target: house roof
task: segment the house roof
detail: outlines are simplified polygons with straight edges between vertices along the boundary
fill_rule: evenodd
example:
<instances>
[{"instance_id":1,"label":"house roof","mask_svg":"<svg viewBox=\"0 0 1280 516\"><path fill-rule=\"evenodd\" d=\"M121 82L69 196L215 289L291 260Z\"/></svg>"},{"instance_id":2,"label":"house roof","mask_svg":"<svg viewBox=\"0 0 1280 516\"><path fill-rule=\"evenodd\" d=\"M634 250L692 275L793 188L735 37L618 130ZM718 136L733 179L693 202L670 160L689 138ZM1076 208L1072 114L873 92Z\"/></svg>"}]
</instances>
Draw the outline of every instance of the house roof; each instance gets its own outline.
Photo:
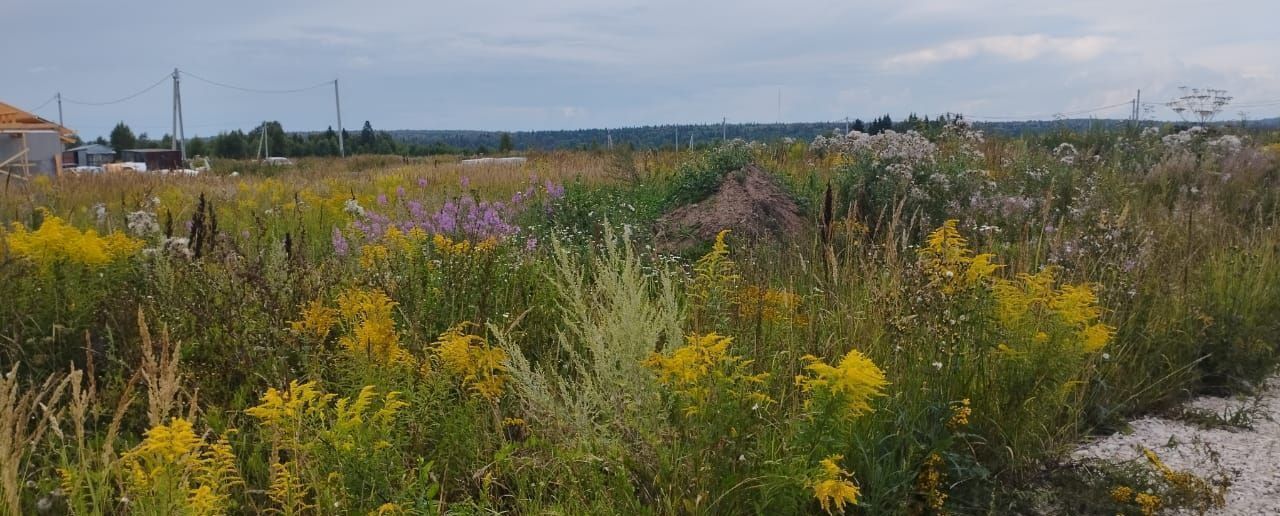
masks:
<instances>
[{"instance_id":1,"label":"house roof","mask_svg":"<svg viewBox=\"0 0 1280 516\"><path fill-rule=\"evenodd\" d=\"M69 152L84 151L88 154L115 154L115 150L108 146L99 144L88 144L66 150Z\"/></svg>"},{"instance_id":2,"label":"house roof","mask_svg":"<svg viewBox=\"0 0 1280 516\"><path fill-rule=\"evenodd\" d=\"M168 153L172 152L175 153L179 152L178 150L149 148L150 149L125 149L121 152L146 153Z\"/></svg>"},{"instance_id":3,"label":"house roof","mask_svg":"<svg viewBox=\"0 0 1280 516\"><path fill-rule=\"evenodd\" d=\"M0 130L13 131L57 131L64 142L74 142L74 132L53 122L0 101Z\"/></svg>"}]
</instances>

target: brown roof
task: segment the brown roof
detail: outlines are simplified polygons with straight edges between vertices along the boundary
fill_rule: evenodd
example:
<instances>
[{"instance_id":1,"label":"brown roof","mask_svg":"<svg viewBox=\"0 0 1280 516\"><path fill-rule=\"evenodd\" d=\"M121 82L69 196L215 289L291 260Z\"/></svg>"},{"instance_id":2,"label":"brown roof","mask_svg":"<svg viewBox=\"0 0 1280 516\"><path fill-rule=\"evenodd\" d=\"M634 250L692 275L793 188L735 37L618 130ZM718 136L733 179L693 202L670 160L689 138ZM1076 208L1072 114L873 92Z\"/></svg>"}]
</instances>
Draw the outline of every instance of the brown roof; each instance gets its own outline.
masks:
<instances>
[{"instance_id":1,"label":"brown roof","mask_svg":"<svg viewBox=\"0 0 1280 516\"><path fill-rule=\"evenodd\" d=\"M58 124L17 108L6 103L0 102L0 130L15 130L19 131L28 130L32 131L45 130L53 130L58 131L62 139L67 142L73 142L74 131L58 125Z\"/></svg>"}]
</instances>

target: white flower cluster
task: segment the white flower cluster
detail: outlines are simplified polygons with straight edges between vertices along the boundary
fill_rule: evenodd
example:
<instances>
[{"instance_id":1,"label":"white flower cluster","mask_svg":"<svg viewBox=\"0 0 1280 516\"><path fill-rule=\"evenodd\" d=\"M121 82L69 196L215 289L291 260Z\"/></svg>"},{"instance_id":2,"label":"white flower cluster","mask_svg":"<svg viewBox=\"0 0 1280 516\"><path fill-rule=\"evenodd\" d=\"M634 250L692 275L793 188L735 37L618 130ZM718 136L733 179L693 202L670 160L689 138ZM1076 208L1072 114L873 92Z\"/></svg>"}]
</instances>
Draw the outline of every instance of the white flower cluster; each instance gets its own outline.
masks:
<instances>
[{"instance_id":1,"label":"white flower cluster","mask_svg":"<svg viewBox=\"0 0 1280 516\"><path fill-rule=\"evenodd\" d=\"M1060 162L1069 165L1074 163L1078 154L1077 149L1071 143L1063 142L1056 147L1053 151L1053 155L1058 158Z\"/></svg>"},{"instance_id":2,"label":"white flower cluster","mask_svg":"<svg viewBox=\"0 0 1280 516\"><path fill-rule=\"evenodd\" d=\"M343 208L345 213L358 217L363 217L365 214L365 209L360 205L356 199L353 198L346 201Z\"/></svg>"},{"instance_id":3,"label":"white flower cluster","mask_svg":"<svg viewBox=\"0 0 1280 516\"><path fill-rule=\"evenodd\" d=\"M144 210L140 210L126 214L126 225L129 232L138 237L146 237L156 233L160 232L160 227L156 220L155 214Z\"/></svg>"},{"instance_id":4,"label":"white flower cluster","mask_svg":"<svg viewBox=\"0 0 1280 516\"><path fill-rule=\"evenodd\" d=\"M855 130L843 137L815 139L815 146L821 144L826 150L837 150L842 153L855 155L859 154L872 156L876 161L891 161L911 166L922 163L933 162L937 146L916 131L899 133L890 129L878 134L870 135Z\"/></svg>"},{"instance_id":5,"label":"white flower cluster","mask_svg":"<svg viewBox=\"0 0 1280 516\"><path fill-rule=\"evenodd\" d=\"M1233 154L1241 150L1245 144L1245 140L1238 136L1229 134L1222 135L1215 138L1208 138L1208 130L1201 126L1194 126L1184 131L1163 137L1161 141L1171 151L1185 150L1197 143L1202 142L1207 150L1223 157Z\"/></svg>"},{"instance_id":6,"label":"white flower cluster","mask_svg":"<svg viewBox=\"0 0 1280 516\"><path fill-rule=\"evenodd\" d=\"M1243 148L1244 143L1242 139L1235 135L1224 135L1217 138L1209 140L1205 143L1212 149L1224 155L1233 154L1239 151Z\"/></svg>"},{"instance_id":7,"label":"white flower cluster","mask_svg":"<svg viewBox=\"0 0 1280 516\"><path fill-rule=\"evenodd\" d=\"M944 139L958 142L959 152L973 159L985 159L984 153L980 150L979 146L986 141L983 131L975 129L969 121L964 119L958 119L946 125L943 130L942 136Z\"/></svg>"},{"instance_id":8,"label":"white flower cluster","mask_svg":"<svg viewBox=\"0 0 1280 516\"><path fill-rule=\"evenodd\" d=\"M1190 128L1180 132L1164 136L1161 140L1166 147L1173 148L1181 148L1190 145L1196 138L1204 135L1207 131L1203 126L1194 126Z\"/></svg>"}]
</instances>

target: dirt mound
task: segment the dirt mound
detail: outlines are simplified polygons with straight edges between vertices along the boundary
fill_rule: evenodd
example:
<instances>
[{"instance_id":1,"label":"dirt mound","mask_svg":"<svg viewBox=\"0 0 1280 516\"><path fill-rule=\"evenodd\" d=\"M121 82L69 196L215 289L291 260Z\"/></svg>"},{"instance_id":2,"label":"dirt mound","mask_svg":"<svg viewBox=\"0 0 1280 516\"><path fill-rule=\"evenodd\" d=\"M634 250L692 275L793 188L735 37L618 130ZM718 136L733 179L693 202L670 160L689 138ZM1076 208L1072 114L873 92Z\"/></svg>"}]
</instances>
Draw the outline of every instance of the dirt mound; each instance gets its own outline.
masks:
<instances>
[{"instance_id":1,"label":"dirt mound","mask_svg":"<svg viewBox=\"0 0 1280 516\"><path fill-rule=\"evenodd\" d=\"M713 239L720 230L729 229L737 239L779 241L787 236L796 234L805 224L799 207L775 177L753 164L726 174L714 194L699 202L680 207L661 217L656 224L658 248L660 252L677 254L688 252Z\"/></svg>"}]
</instances>

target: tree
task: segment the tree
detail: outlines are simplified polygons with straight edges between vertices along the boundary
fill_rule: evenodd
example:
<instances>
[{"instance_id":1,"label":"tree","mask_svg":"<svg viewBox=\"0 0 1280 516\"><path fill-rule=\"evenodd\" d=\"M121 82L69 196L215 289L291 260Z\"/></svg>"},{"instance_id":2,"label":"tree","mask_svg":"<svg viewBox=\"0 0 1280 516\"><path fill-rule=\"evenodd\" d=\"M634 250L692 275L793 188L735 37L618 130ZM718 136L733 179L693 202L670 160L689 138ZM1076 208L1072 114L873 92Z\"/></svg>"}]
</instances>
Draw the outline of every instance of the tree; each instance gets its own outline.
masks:
<instances>
[{"instance_id":1,"label":"tree","mask_svg":"<svg viewBox=\"0 0 1280 516\"><path fill-rule=\"evenodd\" d=\"M219 157L238 159L242 159L246 157L247 153L247 143L243 132L239 130L235 130L227 133L223 133L215 137L213 145L213 153Z\"/></svg>"},{"instance_id":2,"label":"tree","mask_svg":"<svg viewBox=\"0 0 1280 516\"><path fill-rule=\"evenodd\" d=\"M361 131L359 139L359 143L362 148L366 150L373 145L376 135L370 122L366 120Z\"/></svg>"},{"instance_id":3,"label":"tree","mask_svg":"<svg viewBox=\"0 0 1280 516\"><path fill-rule=\"evenodd\" d=\"M500 136L500 140L498 148L498 153L510 153L513 149L512 140L510 134L506 132L502 132Z\"/></svg>"},{"instance_id":4,"label":"tree","mask_svg":"<svg viewBox=\"0 0 1280 516\"><path fill-rule=\"evenodd\" d=\"M865 123L860 119L855 119L852 125L852 131L865 132Z\"/></svg>"},{"instance_id":5,"label":"tree","mask_svg":"<svg viewBox=\"0 0 1280 516\"><path fill-rule=\"evenodd\" d=\"M208 148L204 139L197 136L192 138L191 138L187 145L188 156L193 156L208 155Z\"/></svg>"},{"instance_id":6,"label":"tree","mask_svg":"<svg viewBox=\"0 0 1280 516\"><path fill-rule=\"evenodd\" d=\"M128 149L137 148L137 139L131 129L121 120L113 129L110 134L110 144L118 155L122 151Z\"/></svg>"}]
</instances>

